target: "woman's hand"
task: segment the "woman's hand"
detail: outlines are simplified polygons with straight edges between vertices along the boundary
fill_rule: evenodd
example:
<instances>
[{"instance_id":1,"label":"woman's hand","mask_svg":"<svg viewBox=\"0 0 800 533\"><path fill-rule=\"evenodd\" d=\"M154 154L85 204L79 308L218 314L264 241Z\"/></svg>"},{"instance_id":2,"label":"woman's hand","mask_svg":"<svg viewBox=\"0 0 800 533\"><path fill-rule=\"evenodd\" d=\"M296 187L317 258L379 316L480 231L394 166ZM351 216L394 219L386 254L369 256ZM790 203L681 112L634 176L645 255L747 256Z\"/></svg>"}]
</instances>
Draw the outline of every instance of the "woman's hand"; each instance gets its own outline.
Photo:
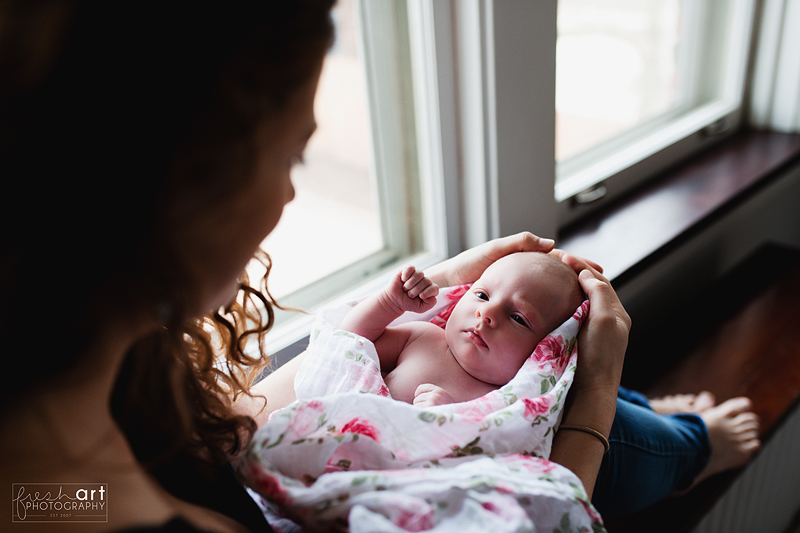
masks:
<instances>
[{"instance_id":1,"label":"woman's hand","mask_svg":"<svg viewBox=\"0 0 800 533\"><path fill-rule=\"evenodd\" d=\"M487 267L500 258L512 253L527 251L552 252L554 245L554 241L550 239L543 239L529 232L522 232L515 235L495 239L469 249L426 270L427 276L435 283L441 287L455 286L475 282Z\"/></svg>"},{"instance_id":2,"label":"woman's hand","mask_svg":"<svg viewBox=\"0 0 800 533\"><path fill-rule=\"evenodd\" d=\"M595 269L588 267L580 272L579 281L590 302L589 314L581 329L578 339L579 362L573 386L576 393L582 390L592 391L611 390L615 399L621 376L631 323L631 319L623 307L616 293L607 279Z\"/></svg>"},{"instance_id":3,"label":"woman's hand","mask_svg":"<svg viewBox=\"0 0 800 533\"><path fill-rule=\"evenodd\" d=\"M591 269L601 274L603 273L603 268L595 262L576 256L559 249L554 249L549 253L558 258L569 266L578 274L585 269Z\"/></svg>"},{"instance_id":4,"label":"woman's hand","mask_svg":"<svg viewBox=\"0 0 800 533\"><path fill-rule=\"evenodd\" d=\"M474 282L480 277L486 268L501 257L518 252L542 252L554 255L572 267L577 273L586 268L591 268L601 273L603 268L593 262L567 253L562 250L554 249L554 240L541 238L529 232L522 232L517 234L492 240L467 250L426 270L427 276L440 287L455 286Z\"/></svg>"}]
</instances>

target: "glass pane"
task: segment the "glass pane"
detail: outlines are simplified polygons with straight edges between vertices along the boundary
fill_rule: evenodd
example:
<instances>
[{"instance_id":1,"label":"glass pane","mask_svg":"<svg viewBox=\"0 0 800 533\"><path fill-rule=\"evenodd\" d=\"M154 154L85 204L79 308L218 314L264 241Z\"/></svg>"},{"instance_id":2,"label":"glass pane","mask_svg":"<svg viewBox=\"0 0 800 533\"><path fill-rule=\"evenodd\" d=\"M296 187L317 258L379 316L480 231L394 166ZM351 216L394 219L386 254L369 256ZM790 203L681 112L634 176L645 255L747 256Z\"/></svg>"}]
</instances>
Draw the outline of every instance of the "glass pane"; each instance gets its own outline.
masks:
<instances>
[{"instance_id":1,"label":"glass pane","mask_svg":"<svg viewBox=\"0 0 800 533\"><path fill-rule=\"evenodd\" d=\"M602 2L591 0L559 0L556 76L556 160L560 162L683 105L687 97L680 71L679 43L683 24L681 0L609 0Z\"/></svg>"},{"instance_id":2,"label":"glass pane","mask_svg":"<svg viewBox=\"0 0 800 533\"><path fill-rule=\"evenodd\" d=\"M277 227L261 245L274 260L269 285L273 297L279 298L382 249L384 244L373 180L370 174L372 163L364 65L358 54L356 19L352 0L339 0L334 11L336 27L336 43L325 61L315 102L315 111L318 129L309 142L305 154L305 163L295 167L292 175L296 192L295 199L287 205Z\"/></svg>"}]
</instances>

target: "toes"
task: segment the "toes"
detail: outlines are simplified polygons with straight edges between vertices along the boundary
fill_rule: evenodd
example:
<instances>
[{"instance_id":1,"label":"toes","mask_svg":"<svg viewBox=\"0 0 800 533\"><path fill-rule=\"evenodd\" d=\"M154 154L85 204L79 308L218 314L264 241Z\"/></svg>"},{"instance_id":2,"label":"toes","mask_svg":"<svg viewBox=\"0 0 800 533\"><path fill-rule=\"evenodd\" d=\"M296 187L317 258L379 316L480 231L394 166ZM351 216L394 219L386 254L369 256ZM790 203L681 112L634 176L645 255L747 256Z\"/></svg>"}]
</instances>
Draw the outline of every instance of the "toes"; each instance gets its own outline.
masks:
<instances>
[{"instance_id":1,"label":"toes","mask_svg":"<svg viewBox=\"0 0 800 533\"><path fill-rule=\"evenodd\" d=\"M695 408L700 411L710 408L714 406L716 402L715 396L711 393L707 391L701 391L695 398L693 403Z\"/></svg>"},{"instance_id":2,"label":"toes","mask_svg":"<svg viewBox=\"0 0 800 533\"><path fill-rule=\"evenodd\" d=\"M752 440L748 441L748 443L743 447L745 452L751 455L753 454L761 448L761 442L756 437Z\"/></svg>"},{"instance_id":3,"label":"toes","mask_svg":"<svg viewBox=\"0 0 800 533\"><path fill-rule=\"evenodd\" d=\"M749 398L743 397L738 397L726 401L716 407L724 417L734 417L737 415L750 412L752 409L752 403Z\"/></svg>"},{"instance_id":4,"label":"toes","mask_svg":"<svg viewBox=\"0 0 800 533\"><path fill-rule=\"evenodd\" d=\"M688 413L700 413L714 406L716 402L715 396L711 393L707 391L703 391L697 394L685 394L669 395L659 398L650 399L651 408L655 411L661 414Z\"/></svg>"},{"instance_id":5,"label":"toes","mask_svg":"<svg viewBox=\"0 0 800 533\"><path fill-rule=\"evenodd\" d=\"M739 426L743 430L749 429L753 429L757 430L759 427L759 416L752 412L745 412L735 416L733 421L735 425Z\"/></svg>"}]
</instances>

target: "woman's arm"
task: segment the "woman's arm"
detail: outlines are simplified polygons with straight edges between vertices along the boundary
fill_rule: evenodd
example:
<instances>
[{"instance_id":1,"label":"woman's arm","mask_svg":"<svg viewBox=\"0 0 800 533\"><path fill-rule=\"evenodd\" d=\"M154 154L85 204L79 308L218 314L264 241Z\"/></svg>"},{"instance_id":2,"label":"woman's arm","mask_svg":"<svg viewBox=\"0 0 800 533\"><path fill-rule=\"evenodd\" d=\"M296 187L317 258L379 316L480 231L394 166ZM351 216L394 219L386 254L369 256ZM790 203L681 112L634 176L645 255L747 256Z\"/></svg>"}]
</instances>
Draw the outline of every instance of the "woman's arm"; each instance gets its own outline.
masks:
<instances>
[{"instance_id":1,"label":"woman's arm","mask_svg":"<svg viewBox=\"0 0 800 533\"><path fill-rule=\"evenodd\" d=\"M554 240L541 238L529 232L522 232L511 236L495 239L467 250L426 270L426 274L429 279L441 287L455 286L473 282L478 279L486 268L501 257L518 252L537 252L550 253L558 257L578 272L588 266L602 273L602 268L594 262L576 257L554 248Z\"/></svg>"},{"instance_id":2,"label":"woman's arm","mask_svg":"<svg viewBox=\"0 0 800 533\"><path fill-rule=\"evenodd\" d=\"M589 315L580 332L578 342L579 365L569 395L568 404L561 425L587 427L597 431L607 438L614 420L617 396L631 322L609 281L593 268L587 268L581 272L579 280L590 301ZM559 430L554 439L550 459L573 471L581 480L587 492L591 498L604 453L604 443L592 434L580 431Z\"/></svg>"},{"instance_id":3,"label":"woman's arm","mask_svg":"<svg viewBox=\"0 0 800 533\"><path fill-rule=\"evenodd\" d=\"M294 380L298 370L304 359L305 353L304 351L279 367L253 386L251 390L251 396L243 395L234 406L234 411L238 414L246 415L254 418L258 427L266 423L271 413L292 403L296 398L294 387Z\"/></svg>"}]
</instances>

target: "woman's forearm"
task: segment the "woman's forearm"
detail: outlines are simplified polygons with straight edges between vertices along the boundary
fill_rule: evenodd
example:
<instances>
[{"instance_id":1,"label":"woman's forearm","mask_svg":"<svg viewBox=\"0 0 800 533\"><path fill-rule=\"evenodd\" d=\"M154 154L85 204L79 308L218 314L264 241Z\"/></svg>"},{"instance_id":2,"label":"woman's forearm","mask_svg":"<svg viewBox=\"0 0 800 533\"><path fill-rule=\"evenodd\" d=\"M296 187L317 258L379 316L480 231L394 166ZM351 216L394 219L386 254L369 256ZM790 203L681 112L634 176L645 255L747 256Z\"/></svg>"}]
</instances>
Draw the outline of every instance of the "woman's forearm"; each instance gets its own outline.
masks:
<instances>
[{"instance_id":1,"label":"woman's forearm","mask_svg":"<svg viewBox=\"0 0 800 533\"><path fill-rule=\"evenodd\" d=\"M551 460L571 470L581 481L590 498L591 498L605 451L605 447L602 440L589 432L561 429L554 436L550 457ZM616 410L616 392L612 390L604 391L582 392L570 398L568 407L561 422L561 427L571 426L575 427L590 428L598 432L607 439L610 433Z\"/></svg>"},{"instance_id":2,"label":"woman's forearm","mask_svg":"<svg viewBox=\"0 0 800 533\"><path fill-rule=\"evenodd\" d=\"M561 427L571 426L582 430L560 429L554 439L550 459L572 470L580 479L590 497L593 493L594 487L616 411L617 396L631 324L630 319L609 281L594 269L589 268L580 272L579 281L590 302L589 314L581 329L578 339L578 364L562 422Z\"/></svg>"},{"instance_id":3,"label":"woman's forearm","mask_svg":"<svg viewBox=\"0 0 800 533\"><path fill-rule=\"evenodd\" d=\"M285 363L256 384L251 390L251 396L243 396L234 407L234 411L238 414L250 416L255 419L258 427L266 423L271 413L292 403L296 398L294 387L294 380L298 370L304 359L305 351Z\"/></svg>"}]
</instances>

